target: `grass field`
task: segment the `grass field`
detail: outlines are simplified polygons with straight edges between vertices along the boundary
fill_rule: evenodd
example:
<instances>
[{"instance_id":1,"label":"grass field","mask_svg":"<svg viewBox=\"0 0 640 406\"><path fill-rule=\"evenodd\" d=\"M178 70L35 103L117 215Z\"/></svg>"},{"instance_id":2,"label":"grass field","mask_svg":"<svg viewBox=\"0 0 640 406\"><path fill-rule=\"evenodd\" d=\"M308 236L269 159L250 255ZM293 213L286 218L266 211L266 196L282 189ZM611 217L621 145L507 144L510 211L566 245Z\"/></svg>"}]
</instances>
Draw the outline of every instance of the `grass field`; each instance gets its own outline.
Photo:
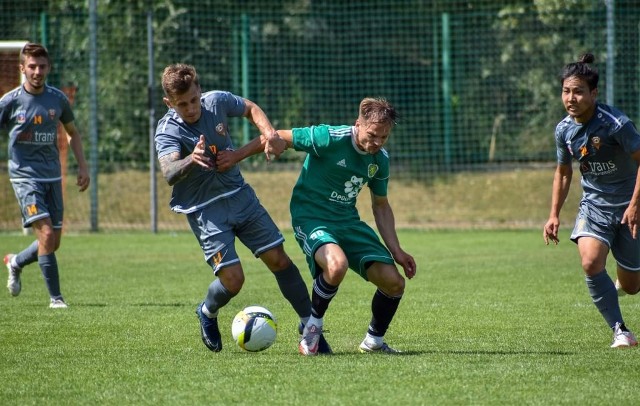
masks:
<instances>
[{"instance_id":1,"label":"grass field","mask_svg":"<svg viewBox=\"0 0 640 406\"><path fill-rule=\"evenodd\" d=\"M501 231L401 231L400 236L406 250L414 255L418 263L418 275L408 283L405 297L386 337L390 345L406 351L403 355L358 354L357 347L368 325L372 287L350 272L325 317L328 339L335 351L334 356L309 358L297 355L296 317L277 290L275 280L258 261L241 248L247 279L244 289L220 314L226 348L214 355L201 344L194 308L203 297L211 275L191 234L114 234L66 235L58 254L63 292L71 308L51 311L38 266L29 266L23 274L23 294L13 299L3 287L0 297L0 405L53 404L82 405L311 404L333 405L528 404L637 405L639 349L610 350L611 335L586 292L575 246L564 237L559 246L543 246L540 229ZM245 353L230 342L230 323L235 313L244 306L257 303L270 308L278 318L279 332L277 343L262 353ZM627 296L620 299L627 324L640 333L640 298ZM20 234L0 234L2 252L19 250L31 240ZM309 283L309 277L301 253L289 232L285 246Z\"/></svg>"}]
</instances>

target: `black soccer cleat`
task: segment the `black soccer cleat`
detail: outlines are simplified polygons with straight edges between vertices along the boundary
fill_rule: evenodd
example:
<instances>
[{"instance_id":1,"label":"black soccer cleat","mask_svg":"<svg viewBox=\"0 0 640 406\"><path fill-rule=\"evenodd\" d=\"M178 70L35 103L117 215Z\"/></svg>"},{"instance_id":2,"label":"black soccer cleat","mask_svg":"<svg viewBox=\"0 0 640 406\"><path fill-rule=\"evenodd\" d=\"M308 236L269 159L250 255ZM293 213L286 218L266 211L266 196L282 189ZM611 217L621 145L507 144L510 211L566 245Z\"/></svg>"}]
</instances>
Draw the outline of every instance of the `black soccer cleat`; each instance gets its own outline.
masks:
<instances>
[{"instance_id":1,"label":"black soccer cleat","mask_svg":"<svg viewBox=\"0 0 640 406\"><path fill-rule=\"evenodd\" d=\"M221 335L218 327L217 318L209 318L204 314L202 312L202 307L203 303L197 306L196 311L195 311L200 323L201 329L201 337L204 344L208 349L214 352L218 352L222 350L222 344Z\"/></svg>"}]
</instances>

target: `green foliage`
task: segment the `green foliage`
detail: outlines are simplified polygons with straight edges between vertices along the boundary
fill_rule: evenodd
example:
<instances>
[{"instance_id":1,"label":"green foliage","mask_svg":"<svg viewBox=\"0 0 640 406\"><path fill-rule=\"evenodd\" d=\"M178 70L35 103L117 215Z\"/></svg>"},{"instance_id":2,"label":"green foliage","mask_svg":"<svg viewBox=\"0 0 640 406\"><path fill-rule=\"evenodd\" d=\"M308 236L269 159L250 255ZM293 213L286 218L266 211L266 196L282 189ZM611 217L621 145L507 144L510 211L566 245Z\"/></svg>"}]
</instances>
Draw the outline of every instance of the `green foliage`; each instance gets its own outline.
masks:
<instances>
[{"instance_id":1,"label":"green foliage","mask_svg":"<svg viewBox=\"0 0 640 406\"><path fill-rule=\"evenodd\" d=\"M47 295L36 265L27 266L23 274L23 293L14 299L5 290L0 297L0 340L4 348L0 356L0 403L5 404L263 404L321 403L358 405L383 404L423 405L428 404L635 404L639 350L610 350L611 333L588 297L574 243L569 243L567 230L558 246L544 246L539 229L516 231L404 231L399 235L405 249L416 257L419 275L407 282L406 292L386 338L389 344L407 352L399 356L359 354L356 348L363 336L370 317L370 300L374 288L349 272L325 318L328 339L337 354L329 357L305 358L297 354L297 318L279 292L273 276L243 247L239 247L246 275L244 288L219 315L225 346L221 353L210 353L201 343L195 310L213 276L191 234L112 234L66 235L58 255L63 291L71 307L59 312L47 308ZM278 319L279 335L275 345L262 353L245 353L231 343L230 323L237 310L256 302L272 310ZM636 297L623 297L621 303L627 324L633 329L640 330L639 305ZM309 276L300 250L288 232L286 248L310 286ZM0 234L0 247L15 252L32 240L18 235Z\"/></svg>"},{"instance_id":2,"label":"green foliage","mask_svg":"<svg viewBox=\"0 0 640 406\"><path fill-rule=\"evenodd\" d=\"M366 96L385 96L398 106L402 119L388 148L415 179L488 162L553 161L552 130L563 114L557 91L556 75L563 65L589 49L603 66L607 60L605 2L566 0L514 0L495 2L486 0L381 2L377 1L250 1L246 2L174 0L97 1L97 113L90 110L90 33L89 2L55 0L28 2L26 7L14 1L2 2L0 38L20 38L47 43L53 54L55 63L50 82L56 86L77 86L76 109L80 129L87 135L91 120L97 125L99 136L97 148L101 171L148 167L149 107L155 108L154 122L165 112L159 80L164 66L182 61L197 66L204 90L227 89L255 101L267 111L275 126L281 128L321 123L346 124L354 121L359 100ZM633 118L638 115L638 78L634 67L638 61L637 10L632 0L618 0L615 15L617 47L625 51L616 53L616 105ZM229 126L237 145L258 134L238 122ZM153 85L149 85L148 15L153 29ZM445 30L451 32L448 44L444 40Z\"/></svg>"}]
</instances>

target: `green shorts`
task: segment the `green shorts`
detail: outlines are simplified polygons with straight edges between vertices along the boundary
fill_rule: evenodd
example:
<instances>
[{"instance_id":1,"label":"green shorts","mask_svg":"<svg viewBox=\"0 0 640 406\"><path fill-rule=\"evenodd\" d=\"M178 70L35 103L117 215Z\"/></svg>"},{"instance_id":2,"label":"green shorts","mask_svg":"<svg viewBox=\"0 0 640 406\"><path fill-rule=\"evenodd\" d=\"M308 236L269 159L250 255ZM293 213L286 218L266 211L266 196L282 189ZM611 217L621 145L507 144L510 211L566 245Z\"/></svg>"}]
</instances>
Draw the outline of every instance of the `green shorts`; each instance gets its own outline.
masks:
<instances>
[{"instance_id":1,"label":"green shorts","mask_svg":"<svg viewBox=\"0 0 640 406\"><path fill-rule=\"evenodd\" d=\"M309 221L302 224L293 224L294 231L296 240L305 254L312 277L315 279L322 271L318 266L314 259L315 252L323 245L329 243L334 243L340 246L348 259L349 267L360 275L363 279L367 280L367 270L373 261L391 264L395 263L390 252L382 242L374 230L362 221L351 222L344 224L330 224L324 221Z\"/></svg>"}]
</instances>

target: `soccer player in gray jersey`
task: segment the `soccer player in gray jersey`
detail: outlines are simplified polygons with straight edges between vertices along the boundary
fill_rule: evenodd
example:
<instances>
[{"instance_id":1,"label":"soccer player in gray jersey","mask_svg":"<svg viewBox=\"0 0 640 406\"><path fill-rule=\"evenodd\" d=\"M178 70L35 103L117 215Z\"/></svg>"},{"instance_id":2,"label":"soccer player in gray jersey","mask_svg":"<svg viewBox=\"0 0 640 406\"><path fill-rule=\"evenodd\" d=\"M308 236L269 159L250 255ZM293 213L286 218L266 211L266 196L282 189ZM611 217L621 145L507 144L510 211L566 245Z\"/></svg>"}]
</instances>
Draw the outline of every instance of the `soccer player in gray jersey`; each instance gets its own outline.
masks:
<instances>
[{"instance_id":1,"label":"soccer player in gray jersey","mask_svg":"<svg viewBox=\"0 0 640 406\"><path fill-rule=\"evenodd\" d=\"M236 237L262 260L275 277L281 292L298 314L302 327L308 321L311 311L309 292L297 268L283 249L284 238L250 186L245 181L237 164L218 171L215 158L218 152L233 149L228 127L229 117L245 117L259 130L267 159L271 153L278 155L284 148L283 144L278 151L269 143L279 137L262 109L251 101L225 91L212 91L202 94L196 70L193 66L182 64L166 66L162 78L162 85L165 95L163 99L169 110L156 126L155 145L162 172L167 182L173 186L170 204L172 211L186 215L188 222L202 249L205 261L211 266L216 277L209 286L204 301L196 307L196 313L200 322L202 341L209 350L217 352L222 350L222 341L217 321L218 311L240 292L245 280L243 269L235 248ZM323 353L330 353L331 349L323 338Z\"/></svg>"},{"instance_id":2,"label":"soccer player in gray jersey","mask_svg":"<svg viewBox=\"0 0 640 406\"><path fill-rule=\"evenodd\" d=\"M371 302L372 316L364 339L358 347L361 352L395 353L400 352L385 343L383 338L397 310L405 289L405 280L396 267L395 262L401 265L407 278L413 278L416 272L415 259L401 248L396 232L393 212L387 197L387 186L389 178L389 158L384 146L396 121L396 109L385 100L378 98L366 98L361 101L357 120L354 125L332 126L324 125L277 131L288 146L307 153L300 175L292 193L290 208L296 238L307 259L313 279L312 300L312 315L303 332L299 347L301 355L317 355L324 322L323 318L348 270L352 269L366 281L373 283L377 287ZM360 219L356 206L357 197L366 184L371 191L373 216L384 245L373 229ZM245 146L255 153L262 148L255 142Z\"/></svg>"},{"instance_id":3,"label":"soccer player in gray jersey","mask_svg":"<svg viewBox=\"0 0 640 406\"><path fill-rule=\"evenodd\" d=\"M46 79L52 68L48 52L41 44L29 43L23 47L19 57L19 67L26 83L4 95L0 101L0 128L9 128L9 177L21 209L24 227L31 227L35 232L37 239L24 250L16 254L5 254L4 261L9 274L7 286L13 297L21 293L21 273L23 268L37 260L49 292L51 308L67 308L61 292L58 266L55 253L60 246L63 223L63 200L61 167L58 145L58 122L62 123L69 138L69 143L78 164L77 185L81 192L88 188L90 181L87 163L83 154L81 136L74 123L74 116L67 97L60 90L46 84Z\"/></svg>"},{"instance_id":4,"label":"soccer player in gray jersey","mask_svg":"<svg viewBox=\"0 0 640 406\"><path fill-rule=\"evenodd\" d=\"M574 227L570 239L577 244L589 292L595 305L613 332L612 348L637 346L637 340L625 325L620 308L616 286L606 271L606 260L610 250L617 263L617 278L621 292L636 294L640 289L640 240L637 232L640 222L640 183L638 167L640 163L640 134L628 117L618 110L597 101L599 75L596 69L590 65L594 60L593 54L585 54L579 61L565 66L560 77L562 89L562 101L568 114L557 126L555 133L558 163L553 182L551 208L549 218L544 227L543 236L546 245L551 241L558 245L559 215L568 193L572 178L572 159L577 161L581 172L583 193Z\"/></svg>"}]
</instances>

